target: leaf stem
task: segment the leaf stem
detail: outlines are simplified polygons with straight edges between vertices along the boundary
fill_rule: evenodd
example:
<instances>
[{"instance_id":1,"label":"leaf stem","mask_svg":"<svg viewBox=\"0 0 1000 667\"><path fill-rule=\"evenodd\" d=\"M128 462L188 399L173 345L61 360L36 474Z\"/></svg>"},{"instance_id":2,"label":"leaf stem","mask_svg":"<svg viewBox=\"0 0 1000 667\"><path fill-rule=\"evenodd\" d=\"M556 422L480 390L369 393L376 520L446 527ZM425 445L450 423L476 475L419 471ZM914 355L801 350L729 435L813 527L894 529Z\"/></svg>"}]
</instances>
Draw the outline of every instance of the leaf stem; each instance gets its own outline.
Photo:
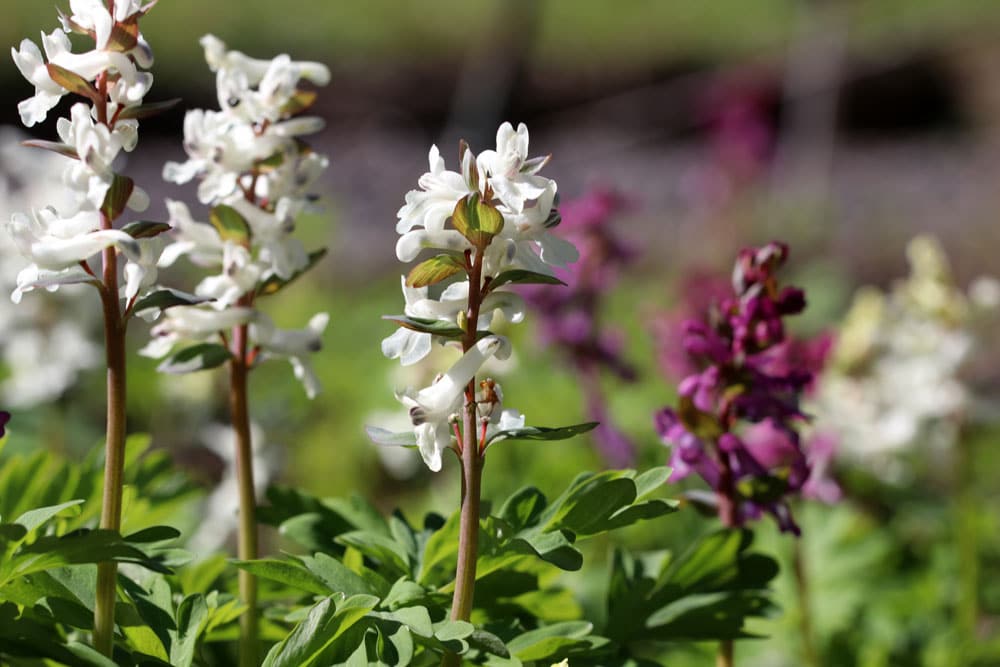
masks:
<instances>
[{"instance_id":1,"label":"leaf stem","mask_svg":"<svg viewBox=\"0 0 1000 667\"><path fill-rule=\"evenodd\" d=\"M724 640L719 642L719 647L716 660L716 667L734 667L734 644L733 640Z\"/></svg>"},{"instance_id":2,"label":"leaf stem","mask_svg":"<svg viewBox=\"0 0 1000 667\"><path fill-rule=\"evenodd\" d=\"M236 449L235 456L239 497L239 520L238 557L242 560L253 560L258 558L258 535L256 517L256 502L252 460L252 447L248 400L248 325L244 324L233 328L231 351L234 357L230 362L230 411ZM251 573L241 569L238 575L240 599L247 608L240 620L239 667L258 667L258 633L257 580Z\"/></svg>"},{"instance_id":3,"label":"leaf stem","mask_svg":"<svg viewBox=\"0 0 1000 667\"><path fill-rule=\"evenodd\" d=\"M118 292L118 271L116 249L111 246L102 252L103 268L103 283L100 289L103 311L107 373L107 403L104 481L100 528L119 531L121 524L126 428L126 376L125 327L120 308ZM93 638L95 649L109 658L113 651L114 623L114 610L116 595L117 563L111 561L99 563L96 590ZM101 216L101 229L111 229L112 221L102 211Z\"/></svg>"},{"instance_id":4,"label":"leaf stem","mask_svg":"<svg viewBox=\"0 0 1000 667\"><path fill-rule=\"evenodd\" d=\"M478 550L482 475L485 458L479 447L477 428L476 378L473 378L466 387L461 445L462 477L462 487L459 535L459 547L456 572L456 581L450 619L465 621L470 619L473 606ZM478 320L482 297L481 283L483 264L483 249L479 247L469 273L469 294L467 326L462 342L465 353L477 343ZM441 664L448 667L459 665L461 661L458 655L446 652Z\"/></svg>"},{"instance_id":5,"label":"leaf stem","mask_svg":"<svg viewBox=\"0 0 1000 667\"><path fill-rule=\"evenodd\" d=\"M798 599L799 613L799 629L803 650L804 663L809 667L820 667L821 664L815 643L812 616L812 607L806 558L802 543L803 536L793 537L793 571Z\"/></svg>"}]
</instances>

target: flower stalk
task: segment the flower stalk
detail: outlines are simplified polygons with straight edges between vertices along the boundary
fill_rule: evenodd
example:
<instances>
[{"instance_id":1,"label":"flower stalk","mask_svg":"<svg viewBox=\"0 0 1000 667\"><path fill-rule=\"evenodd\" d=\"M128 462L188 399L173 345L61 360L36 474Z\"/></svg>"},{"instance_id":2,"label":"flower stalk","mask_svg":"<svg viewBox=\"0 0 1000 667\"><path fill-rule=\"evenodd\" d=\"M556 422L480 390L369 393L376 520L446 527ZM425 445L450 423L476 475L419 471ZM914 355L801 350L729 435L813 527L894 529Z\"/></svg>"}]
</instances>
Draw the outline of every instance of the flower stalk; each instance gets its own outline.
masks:
<instances>
[{"instance_id":1,"label":"flower stalk","mask_svg":"<svg viewBox=\"0 0 1000 667\"><path fill-rule=\"evenodd\" d=\"M116 251L112 246L102 251L103 267L103 283L100 288L104 319L107 378L107 405L104 483L100 529L119 531L121 526L126 430L126 365L125 340L126 322L121 312L118 294L118 271ZM95 649L107 657L113 655L114 609L116 594L117 564L111 560L99 564L95 600L93 641ZM111 229L111 221L107 215L101 213L101 229Z\"/></svg>"},{"instance_id":2,"label":"flower stalk","mask_svg":"<svg viewBox=\"0 0 1000 667\"><path fill-rule=\"evenodd\" d=\"M725 640L720 642L716 660L716 667L733 667L734 663L734 642L731 640Z\"/></svg>"},{"instance_id":3,"label":"flower stalk","mask_svg":"<svg viewBox=\"0 0 1000 667\"><path fill-rule=\"evenodd\" d=\"M232 358L230 362L230 416L236 444L235 456L239 494L239 514L238 559L251 560L258 558L258 530L256 518L256 503L252 454L251 430L248 403L248 324L235 326L232 332ZM247 608L240 619L239 662L240 667L255 667L258 663L258 634L257 583L256 578L245 570L240 570L238 577L240 598Z\"/></svg>"},{"instance_id":4,"label":"flower stalk","mask_svg":"<svg viewBox=\"0 0 1000 667\"><path fill-rule=\"evenodd\" d=\"M452 620L468 621L471 615L477 566L482 473L485 460L484 442L480 442L478 436L478 407L476 397L476 381L474 376L465 388L462 438L459 451L462 467L462 488L459 545L459 551L451 615ZM476 249L474 258L469 269L469 303L465 336L462 342L463 352L468 352L476 343L481 302L481 287L484 245ZM467 266L472 253L465 251Z\"/></svg>"}]
</instances>

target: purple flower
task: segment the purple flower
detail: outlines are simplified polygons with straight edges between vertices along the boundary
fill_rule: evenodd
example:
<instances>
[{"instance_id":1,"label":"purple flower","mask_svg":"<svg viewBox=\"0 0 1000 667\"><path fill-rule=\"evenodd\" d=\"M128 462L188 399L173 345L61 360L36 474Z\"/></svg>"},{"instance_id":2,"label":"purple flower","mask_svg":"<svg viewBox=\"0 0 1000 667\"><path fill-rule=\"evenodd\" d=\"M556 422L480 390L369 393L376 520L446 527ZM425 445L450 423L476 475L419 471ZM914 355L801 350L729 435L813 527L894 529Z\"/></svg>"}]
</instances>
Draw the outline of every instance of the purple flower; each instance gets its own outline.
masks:
<instances>
[{"instance_id":1,"label":"purple flower","mask_svg":"<svg viewBox=\"0 0 1000 667\"><path fill-rule=\"evenodd\" d=\"M697 473L714 489L718 512L725 525L736 526L767 513L774 517L782 530L799 533L786 500L793 494L812 494L832 499L839 491L834 483L815 474L824 473L833 447L821 441L814 457L807 457L797 429L807 418L800 408L800 399L821 367L831 344L828 336L804 344L787 337L783 318L802 312L806 303L803 290L778 285L777 273L789 257L787 245L773 242L760 248L748 248L739 252L731 279L731 292L718 298L701 319L684 321L681 344L695 370L679 381L680 408L676 411L666 408L656 415L656 428L665 443L672 445L673 480Z\"/></svg>"},{"instance_id":2,"label":"purple flower","mask_svg":"<svg viewBox=\"0 0 1000 667\"><path fill-rule=\"evenodd\" d=\"M564 269L557 269L556 274L568 287L557 290L528 285L519 291L540 316L539 327L541 341L546 345L558 348L582 381L589 418L603 424L593 433L601 453L610 464L617 466L630 465L634 459L634 448L628 438L609 422L605 399L600 388L599 379L601 372L609 372L625 382L633 382L636 377L635 368L622 356L623 336L619 331L607 328L599 321L604 297L617 281L619 271L636 259L637 251L614 234L613 218L627 206L624 198L610 190L595 190L579 199L560 205L561 231L580 251L580 260Z\"/></svg>"},{"instance_id":3,"label":"purple flower","mask_svg":"<svg viewBox=\"0 0 1000 667\"><path fill-rule=\"evenodd\" d=\"M11 417L11 413L4 411L0 411L0 438L5 437L6 433L6 424L10 421Z\"/></svg>"}]
</instances>

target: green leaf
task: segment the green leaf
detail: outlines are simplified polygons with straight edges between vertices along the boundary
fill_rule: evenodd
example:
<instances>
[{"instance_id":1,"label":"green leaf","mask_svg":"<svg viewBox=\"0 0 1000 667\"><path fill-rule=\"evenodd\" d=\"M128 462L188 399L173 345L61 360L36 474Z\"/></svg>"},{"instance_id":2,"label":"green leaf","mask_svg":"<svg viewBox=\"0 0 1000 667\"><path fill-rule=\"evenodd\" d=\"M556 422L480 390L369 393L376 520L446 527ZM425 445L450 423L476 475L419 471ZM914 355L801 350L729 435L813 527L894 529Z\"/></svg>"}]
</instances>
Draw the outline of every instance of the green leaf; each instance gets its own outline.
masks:
<instances>
[{"instance_id":1,"label":"green leaf","mask_svg":"<svg viewBox=\"0 0 1000 667\"><path fill-rule=\"evenodd\" d=\"M498 516L516 530L521 530L535 523L535 521L547 505L547 499L541 491L534 487L529 486L518 490L506 500L499 511Z\"/></svg>"},{"instance_id":2,"label":"green leaf","mask_svg":"<svg viewBox=\"0 0 1000 667\"><path fill-rule=\"evenodd\" d=\"M568 621L547 626L526 632L516 637L506 644L510 654L525 662L541 660L555 656L568 649L586 646L586 642L578 641L590 634L593 628L592 624L586 621Z\"/></svg>"},{"instance_id":3,"label":"green leaf","mask_svg":"<svg viewBox=\"0 0 1000 667\"><path fill-rule=\"evenodd\" d=\"M118 533L108 530L81 530L62 536L45 536L22 548L5 564L11 571L14 576L24 576L64 565L87 563L96 563L109 560L136 563L154 571L169 572L161 564L136 547L126 543Z\"/></svg>"},{"instance_id":4,"label":"green leaf","mask_svg":"<svg viewBox=\"0 0 1000 667\"><path fill-rule=\"evenodd\" d=\"M14 523L24 527L29 534L39 527L69 508L75 508L85 502L83 499L70 501L57 505L31 510L26 512L17 518ZM79 510L76 510L75 514L79 514Z\"/></svg>"},{"instance_id":5,"label":"green leaf","mask_svg":"<svg viewBox=\"0 0 1000 667\"><path fill-rule=\"evenodd\" d=\"M405 328L424 333L429 333L433 335L445 338L454 339L462 338L465 334L463 330L453 323L430 319L410 317L405 315L386 315L381 319L392 321Z\"/></svg>"},{"instance_id":6,"label":"green leaf","mask_svg":"<svg viewBox=\"0 0 1000 667\"><path fill-rule=\"evenodd\" d=\"M638 475L635 479L635 484L638 498L644 497L666 484L672 472L671 468L666 466L658 466Z\"/></svg>"},{"instance_id":7,"label":"green leaf","mask_svg":"<svg viewBox=\"0 0 1000 667\"><path fill-rule=\"evenodd\" d=\"M240 244L249 245L251 234L250 226L240 213L230 206L220 204L210 210L209 221L215 228L223 241L233 241Z\"/></svg>"},{"instance_id":8,"label":"green leaf","mask_svg":"<svg viewBox=\"0 0 1000 667\"><path fill-rule=\"evenodd\" d=\"M109 50L127 53L136 47L138 43L139 30L137 17L132 16L122 21L114 21L111 32L109 36L106 48Z\"/></svg>"},{"instance_id":9,"label":"green leaf","mask_svg":"<svg viewBox=\"0 0 1000 667\"><path fill-rule=\"evenodd\" d=\"M476 648L482 651L508 659L511 655L507 647L499 637L487 631L477 629L469 636L467 640L472 648Z\"/></svg>"},{"instance_id":10,"label":"green leaf","mask_svg":"<svg viewBox=\"0 0 1000 667\"><path fill-rule=\"evenodd\" d=\"M229 361L232 357L230 352L224 345L212 343L203 343L184 348L175 353L162 362L156 369L160 372L175 374L182 374L215 368Z\"/></svg>"},{"instance_id":11,"label":"green leaf","mask_svg":"<svg viewBox=\"0 0 1000 667\"><path fill-rule=\"evenodd\" d=\"M533 284L566 285L566 283L554 276L549 275L522 269L515 269L502 272L493 278L489 285L489 289L493 290L508 284Z\"/></svg>"},{"instance_id":12,"label":"green leaf","mask_svg":"<svg viewBox=\"0 0 1000 667\"><path fill-rule=\"evenodd\" d=\"M171 225L163 222L143 221L135 221L125 225L120 229L134 238L152 238L172 229Z\"/></svg>"},{"instance_id":13,"label":"green leaf","mask_svg":"<svg viewBox=\"0 0 1000 667\"><path fill-rule=\"evenodd\" d=\"M405 625L415 634L421 637L432 637L435 633L433 624L428 610L422 606L415 606L413 607L408 607L389 612L372 612L371 616L377 618L396 622Z\"/></svg>"},{"instance_id":14,"label":"green leaf","mask_svg":"<svg viewBox=\"0 0 1000 667\"><path fill-rule=\"evenodd\" d=\"M436 639L445 643L457 640L462 640L472 635L476 628L470 623L462 621L445 620L434 625L434 635Z\"/></svg>"},{"instance_id":15,"label":"green leaf","mask_svg":"<svg viewBox=\"0 0 1000 667\"><path fill-rule=\"evenodd\" d=\"M176 539L181 536L181 532L173 527L160 525L162 526L153 526L133 533L125 537L126 541L132 543L152 543Z\"/></svg>"},{"instance_id":16,"label":"green leaf","mask_svg":"<svg viewBox=\"0 0 1000 667\"><path fill-rule=\"evenodd\" d=\"M175 98L169 100L133 106L123 109L119 115L119 119L136 119L140 120L156 116L172 109L181 103L181 98Z\"/></svg>"},{"instance_id":17,"label":"green leaf","mask_svg":"<svg viewBox=\"0 0 1000 667\"><path fill-rule=\"evenodd\" d=\"M390 537L366 531L354 531L340 535L336 538L337 542L354 548L366 556L375 560L380 563L382 567L391 568L396 574L407 575L411 573L405 549Z\"/></svg>"},{"instance_id":18,"label":"green leaf","mask_svg":"<svg viewBox=\"0 0 1000 667\"><path fill-rule=\"evenodd\" d=\"M363 578L336 559L323 553L317 553L311 557L302 557L302 562L306 569L323 583L328 589L322 593L339 592L349 595L362 594L375 595L379 592Z\"/></svg>"},{"instance_id":19,"label":"green leaf","mask_svg":"<svg viewBox=\"0 0 1000 667\"><path fill-rule=\"evenodd\" d=\"M176 633L171 633L174 639L170 648L170 664L174 667L190 667L194 662L198 640L208 621L209 612L204 596L200 593L185 597L177 609L177 628Z\"/></svg>"},{"instance_id":20,"label":"green leaf","mask_svg":"<svg viewBox=\"0 0 1000 667\"><path fill-rule=\"evenodd\" d=\"M29 147L38 148L51 151L70 158L79 159L80 157L75 147L64 143L41 140L27 140L22 142L22 145Z\"/></svg>"},{"instance_id":21,"label":"green leaf","mask_svg":"<svg viewBox=\"0 0 1000 667\"><path fill-rule=\"evenodd\" d=\"M636 497L636 488L632 479L617 478L595 486L576 499L569 510L562 518L558 525L580 535L603 533L602 526L615 511L632 504Z\"/></svg>"},{"instance_id":22,"label":"green leaf","mask_svg":"<svg viewBox=\"0 0 1000 667\"><path fill-rule=\"evenodd\" d=\"M489 443L507 439L512 440L524 440L551 441L568 439L590 431L598 426L600 422L588 422L569 426L553 428L528 426L523 428L500 431L490 439Z\"/></svg>"},{"instance_id":23,"label":"green leaf","mask_svg":"<svg viewBox=\"0 0 1000 667\"><path fill-rule=\"evenodd\" d=\"M363 595L357 595L348 598L339 605L335 605L333 598L327 598L313 606L305 620L298 624L284 640L273 647L261 667L312 667L320 657L337 639L374 609L378 602L378 597Z\"/></svg>"},{"instance_id":24,"label":"green leaf","mask_svg":"<svg viewBox=\"0 0 1000 667\"><path fill-rule=\"evenodd\" d=\"M78 74L60 66L49 62L46 67L50 78L56 83L68 91L89 99L96 104L104 103L102 97L98 90L88 81Z\"/></svg>"},{"instance_id":25,"label":"green leaf","mask_svg":"<svg viewBox=\"0 0 1000 667\"><path fill-rule=\"evenodd\" d=\"M503 229L504 219L501 213L494 207L488 203L482 201L478 192L464 198L458 201L453 212L452 221L455 228L471 243L478 248L482 249L489 245L493 237Z\"/></svg>"},{"instance_id":26,"label":"green leaf","mask_svg":"<svg viewBox=\"0 0 1000 667\"><path fill-rule=\"evenodd\" d=\"M165 288L151 293L144 297L138 300L134 307L134 312L137 313L147 310L165 310L176 306L189 305L195 305L206 302L211 300L170 288Z\"/></svg>"},{"instance_id":27,"label":"green leaf","mask_svg":"<svg viewBox=\"0 0 1000 667\"><path fill-rule=\"evenodd\" d=\"M296 280L302 275L313 268L328 252L326 248L310 252L308 257L308 261L305 267L295 273L287 279L283 279L274 274L270 276L257 287L257 296L265 296L274 294L283 289Z\"/></svg>"},{"instance_id":28,"label":"green leaf","mask_svg":"<svg viewBox=\"0 0 1000 667\"><path fill-rule=\"evenodd\" d=\"M420 263L411 270L406 280L406 286L420 288L435 284L466 270L463 262L453 255L449 254L440 254Z\"/></svg>"},{"instance_id":29,"label":"green leaf","mask_svg":"<svg viewBox=\"0 0 1000 667\"><path fill-rule=\"evenodd\" d=\"M82 643L71 641L66 645L66 649L76 658L81 662L78 664L90 667L118 667L116 663L92 648Z\"/></svg>"},{"instance_id":30,"label":"green leaf","mask_svg":"<svg viewBox=\"0 0 1000 667\"><path fill-rule=\"evenodd\" d=\"M382 601L382 607L394 610L414 605L423 602L427 597L427 591L420 585L404 577L400 577L393 585Z\"/></svg>"},{"instance_id":31,"label":"green leaf","mask_svg":"<svg viewBox=\"0 0 1000 667\"><path fill-rule=\"evenodd\" d=\"M235 566L258 577L281 583L291 587L295 590L317 595L328 595L338 591L329 587L321 578L296 561L269 559L259 560L235 560L231 561Z\"/></svg>"},{"instance_id":32,"label":"green leaf","mask_svg":"<svg viewBox=\"0 0 1000 667\"><path fill-rule=\"evenodd\" d=\"M134 182L131 178L115 173L111 185L107 191L100 211L105 214L109 220L116 220L123 212L134 190L135 186Z\"/></svg>"},{"instance_id":33,"label":"green leaf","mask_svg":"<svg viewBox=\"0 0 1000 667\"><path fill-rule=\"evenodd\" d=\"M315 91L307 90L297 90L281 108L281 114L289 116L294 116L307 110L314 105L318 95Z\"/></svg>"}]
</instances>

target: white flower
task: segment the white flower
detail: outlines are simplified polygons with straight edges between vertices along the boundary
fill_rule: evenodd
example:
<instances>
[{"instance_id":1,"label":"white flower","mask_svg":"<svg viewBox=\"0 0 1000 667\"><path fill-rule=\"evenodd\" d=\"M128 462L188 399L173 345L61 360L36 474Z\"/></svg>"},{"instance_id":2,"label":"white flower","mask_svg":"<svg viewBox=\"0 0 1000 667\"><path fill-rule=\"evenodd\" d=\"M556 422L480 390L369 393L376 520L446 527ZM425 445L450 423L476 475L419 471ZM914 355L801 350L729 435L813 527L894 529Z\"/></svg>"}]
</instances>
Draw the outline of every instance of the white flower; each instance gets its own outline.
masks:
<instances>
[{"instance_id":1,"label":"white flower","mask_svg":"<svg viewBox=\"0 0 1000 667\"><path fill-rule=\"evenodd\" d=\"M169 215L169 223L172 228L170 232L173 242L164 249L159 260L159 266L164 268L172 265L180 256L185 255L195 264L201 266L218 266L222 264L224 252L224 244L216 229L208 223L198 222L193 219L187 206L183 202L167 199L166 204Z\"/></svg>"},{"instance_id":2,"label":"white flower","mask_svg":"<svg viewBox=\"0 0 1000 667\"><path fill-rule=\"evenodd\" d=\"M35 94L19 103L18 107L22 123L28 127L44 121L49 111L57 105L62 97L67 91L53 81L49 75L45 62L40 51L35 43L28 39L21 40L19 50L11 49L12 58L21 73L35 88Z\"/></svg>"},{"instance_id":3,"label":"white flower","mask_svg":"<svg viewBox=\"0 0 1000 667\"><path fill-rule=\"evenodd\" d=\"M455 282L446 287L436 299L429 298L429 287L416 288L407 286L405 276L401 276L401 285L405 301L404 314L414 318L434 320L455 324L459 313L466 310L468 303L468 281ZM398 359L405 366L417 363L430 353L432 345L432 334L412 330L401 326L397 331L382 341L382 352L387 358ZM481 304L478 330L487 330L492 324L494 315L499 311L508 322L519 323L524 319L525 305L522 296L511 292L497 291L489 294Z\"/></svg>"},{"instance_id":4,"label":"white flower","mask_svg":"<svg viewBox=\"0 0 1000 667\"><path fill-rule=\"evenodd\" d=\"M196 177L202 177L198 191L198 200L205 204L216 203L238 192L240 175L252 169L255 163L271 156L280 149L283 139L271 131L258 136L253 126L223 112L196 109L186 112L184 124L184 147L190 159L184 163L167 162L162 173L165 180L181 184L186 183Z\"/></svg>"},{"instance_id":5,"label":"white flower","mask_svg":"<svg viewBox=\"0 0 1000 667\"><path fill-rule=\"evenodd\" d=\"M121 289L121 297L130 300L138 297L140 290L150 287L156 282L158 275L157 264L159 256L163 246L163 241L158 238L143 238L136 241L139 251L137 256L129 258L123 270L125 282Z\"/></svg>"},{"instance_id":6,"label":"white flower","mask_svg":"<svg viewBox=\"0 0 1000 667\"><path fill-rule=\"evenodd\" d=\"M322 348L322 335L329 321L328 313L319 313L311 318L306 328L298 330L281 330L276 328L272 320L263 314L259 314L250 330L250 338L267 357L287 358L291 364L296 378L301 381L309 398L315 398L321 389L319 381L309 362L309 356Z\"/></svg>"},{"instance_id":7,"label":"white flower","mask_svg":"<svg viewBox=\"0 0 1000 667\"><path fill-rule=\"evenodd\" d=\"M138 100L147 92L152 82L152 77L147 73L140 74L135 65L125 53L98 49L78 54L72 53L69 38L62 29L41 36L45 57L49 63L70 71L91 83L103 72L117 73L125 83L125 87L129 90L131 99ZM41 52L32 41L24 39L18 49L11 52L16 65L24 77L35 86L35 95L18 104L22 122L29 127L44 120L51 109L55 107L59 100L67 91L52 80Z\"/></svg>"},{"instance_id":8,"label":"white flower","mask_svg":"<svg viewBox=\"0 0 1000 667\"><path fill-rule=\"evenodd\" d=\"M33 263L21 271L17 278L17 288L12 295L14 302L19 302L23 293L39 287L54 291L59 285L92 281L93 277L86 273L79 264L108 247L116 246L132 259L139 260L140 248L136 240L124 232L117 230L100 230L97 214L93 212L81 212L69 218L62 218L52 207L32 212L31 216L15 212L6 228L14 245L22 256Z\"/></svg>"},{"instance_id":9,"label":"white flower","mask_svg":"<svg viewBox=\"0 0 1000 667\"><path fill-rule=\"evenodd\" d=\"M548 162L548 157L528 159L528 146L529 140L527 127L523 123L519 124L516 133L509 122L505 122L499 127L496 138L496 150L485 150L477 157L477 162L481 169L489 175L489 182L500 201L514 213L522 213L526 202L540 198L545 190L554 183L549 179L537 176L537 172Z\"/></svg>"},{"instance_id":10,"label":"white flower","mask_svg":"<svg viewBox=\"0 0 1000 667\"><path fill-rule=\"evenodd\" d=\"M490 336L481 339L467 352L443 375L436 379L432 385L418 391L408 388L396 396L408 409L413 424L418 448L427 466L433 471L439 471L442 465L441 454L451 443L451 420L461 410L464 389L487 360L493 356L506 359L510 352L509 342L502 337Z\"/></svg>"},{"instance_id":11,"label":"white flower","mask_svg":"<svg viewBox=\"0 0 1000 667\"><path fill-rule=\"evenodd\" d=\"M222 274L205 277L195 289L195 295L213 300L211 306L220 310L236 305L240 298L256 288L262 272L259 266L253 263L249 250L241 245L227 240L223 245Z\"/></svg>"},{"instance_id":12,"label":"white flower","mask_svg":"<svg viewBox=\"0 0 1000 667\"><path fill-rule=\"evenodd\" d=\"M13 215L8 227L12 239L22 255L42 269L57 270L72 267L108 247L117 246L131 256L138 257L139 249L135 239L120 230L101 230L97 228L96 214L82 214L69 219L60 218L54 209L49 208L36 211L30 216L19 213Z\"/></svg>"},{"instance_id":13,"label":"white flower","mask_svg":"<svg viewBox=\"0 0 1000 667\"><path fill-rule=\"evenodd\" d=\"M165 311L164 319L151 329L152 340L138 352L142 355L154 358L161 358L168 355L179 343L202 342L222 332L228 331L234 327L246 324L253 320L255 313L252 309L240 307L220 311L204 306L177 306Z\"/></svg>"},{"instance_id":14,"label":"white flower","mask_svg":"<svg viewBox=\"0 0 1000 667\"><path fill-rule=\"evenodd\" d=\"M251 229L254 244L260 247L260 261L270 264L270 270L280 278L287 280L305 268L309 261L308 255L300 241L289 234L294 230L294 213L281 207L274 213L268 212L252 204L243 198L235 198L228 203L244 217Z\"/></svg>"},{"instance_id":15,"label":"white flower","mask_svg":"<svg viewBox=\"0 0 1000 667\"><path fill-rule=\"evenodd\" d=\"M102 206L106 193L114 178L112 163L123 148L122 135L113 133L105 125L96 123L92 117L90 108L86 104L78 103L71 108L71 121L61 117L57 124L57 130L63 142L75 148L80 160L71 162L65 173L65 180L73 189L81 193L89 204L96 210Z\"/></svg>"},{"instance_id":16,"label":"white flower","mask_svg":"<svg viewBox=\"0 0 1000 667\"><path fill-rule=\"evenodd\" d=\"M201 40L210 69L217 73L217 87L220 106L251 122L276 121L281 117L283 110L296 92L298 81L306 80L318 85L328 85L330 78L329 68L319 63L293 61L285 54L270 60L253 59L238 51L228 51L224 43L213 35L206 35Z\"/></svg>"},{"instance_id":17,"label":"white flower","mask_svg":"<svg viewBox=\"0 0 1000 667\"><path fill-rule=\"evenodd\" d=\"M406 194L404 206L400 208L397 214L399 220L396 226L397 233L403 234L419 226L432 233L442 231L446 220L450 217L458 201L462 198L473 193L473 189L462 175L445 169L445 163L436 145L432 145L429 154L429 171L421 176L418 182L421 190L411 190Z\"/></svg>"}]
</instances>

